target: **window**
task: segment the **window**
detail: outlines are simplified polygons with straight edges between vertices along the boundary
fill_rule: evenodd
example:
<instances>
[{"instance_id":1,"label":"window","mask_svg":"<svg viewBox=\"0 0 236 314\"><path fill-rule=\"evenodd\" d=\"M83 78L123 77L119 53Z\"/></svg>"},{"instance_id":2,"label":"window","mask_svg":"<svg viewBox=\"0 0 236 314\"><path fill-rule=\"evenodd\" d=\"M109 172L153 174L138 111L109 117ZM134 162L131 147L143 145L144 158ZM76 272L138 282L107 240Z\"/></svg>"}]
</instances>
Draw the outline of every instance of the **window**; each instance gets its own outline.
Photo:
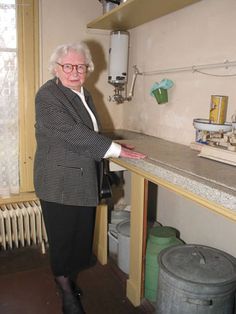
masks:
<instances>
[{"instance_id":1,"label":"window","mask_svg":"<svg viewBox=\"0 0 236 314\"><path fill-rule=\"evenodd\" d=\"M35 93L38 87L38 0L0 0L0 105L0 197L8 197L10 193L24 192L33 191L33 159L35 147L34 132L34 99Z\"/></svg>"},{"instance_id":2,"label":"window","mask_svg":"<svg viewBox=\"0 0 236 314\"><path fill-rule=\"evenodd\" d=\"M19 193L19 175L18 152L18 134L19 130L18 125L18 106L17 61L17 48L16 25L16 19L15 0L0 0L0 87L0 165L0 195L6 196L12 193Z\"/></svg>"}]
</instances>

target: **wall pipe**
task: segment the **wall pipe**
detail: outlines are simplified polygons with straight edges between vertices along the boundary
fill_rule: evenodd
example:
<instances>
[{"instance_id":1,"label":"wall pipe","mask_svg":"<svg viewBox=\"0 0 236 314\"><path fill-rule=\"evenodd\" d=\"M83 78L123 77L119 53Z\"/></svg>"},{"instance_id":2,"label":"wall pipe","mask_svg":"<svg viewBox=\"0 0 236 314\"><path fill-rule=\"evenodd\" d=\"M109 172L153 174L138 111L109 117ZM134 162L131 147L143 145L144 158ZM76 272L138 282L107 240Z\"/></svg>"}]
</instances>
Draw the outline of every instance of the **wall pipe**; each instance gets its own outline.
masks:
<instances>
[{"instance_id":1,"label":"wall pipe","mask_svg":"<svg viewBox=\"0 0 236 314\"><path fill-rule=\"evenodd\" d=\"M174 68L165 69L157 70L153 71L139 72L140 75L146 75L144 76L152 75L170 73L174 73L179 72L190 71L194 72L198 70L209 69L221 68L223 67L227 69L230 67L236 66L236 61L229 61L227 60L222 63L207 64L201 65L196 65L184 67Z\"/></svg>"}]
</instances>

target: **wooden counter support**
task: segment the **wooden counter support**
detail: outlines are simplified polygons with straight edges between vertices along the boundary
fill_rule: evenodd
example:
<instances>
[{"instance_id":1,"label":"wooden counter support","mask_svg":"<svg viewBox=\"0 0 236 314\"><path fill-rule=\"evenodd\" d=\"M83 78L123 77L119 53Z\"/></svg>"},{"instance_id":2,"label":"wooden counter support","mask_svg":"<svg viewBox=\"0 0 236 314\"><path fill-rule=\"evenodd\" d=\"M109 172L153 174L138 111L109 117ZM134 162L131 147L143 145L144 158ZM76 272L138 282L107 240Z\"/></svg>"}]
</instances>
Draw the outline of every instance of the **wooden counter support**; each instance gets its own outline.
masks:
<instances>
[{"instance_id":1,"label":"wooden counter support","mask_svg":"<svg viewBox=\"0 0 236 314\"><path fill-rule=\"evenodd\" d=\"M146 199L145 194L145 180L142 176L132 173L131 180L131 214L130 247L130 267L129 278L127 282L127 296L134 306L138 306L140 305L142 290L142 279L143 257L143 227L144 215L144 204Z\"/></svg>"},{"instance_id":2,"label":"wooden counter support","mask_svg":"<svg viewBox=\"0 0 236 314\"><path fill-rule=\"evenodd\" d=\"M96 218L94 234L94 240L93 249L94 253L97 257L98 261L104 266L107 262L107 236L108 210L108 206L105 204L99 204L97 207Z\"/></svg>"}]
</instances>

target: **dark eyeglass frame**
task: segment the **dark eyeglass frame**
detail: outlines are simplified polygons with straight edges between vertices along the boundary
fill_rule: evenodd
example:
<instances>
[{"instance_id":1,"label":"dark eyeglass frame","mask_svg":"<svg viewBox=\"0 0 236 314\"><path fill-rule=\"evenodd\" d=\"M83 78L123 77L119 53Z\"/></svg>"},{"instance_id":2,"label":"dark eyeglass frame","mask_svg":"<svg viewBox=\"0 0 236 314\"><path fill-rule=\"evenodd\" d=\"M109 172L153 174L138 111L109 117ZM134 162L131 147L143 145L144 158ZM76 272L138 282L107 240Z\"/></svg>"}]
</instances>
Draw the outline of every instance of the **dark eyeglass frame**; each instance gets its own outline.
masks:
<instances>
[{"instance_id":1,"label":"dark eyeglass frame","mask_svg":"<svg viewBox=\"0 0 236 314\"><path fill-rule=\"evenodd\" d=\"M87 64L79 64L75 65L67 63L63 64L59 64L61 63L55 62L60 66L61 66L62 69L64 73L68 74L73 72L74 68L75 68L77 72L81 74L85 74L87 72L88 66ZM69 69L65 70L65 66L71 66L71 70L67 71Z\"/></svg>"}]
</instances>

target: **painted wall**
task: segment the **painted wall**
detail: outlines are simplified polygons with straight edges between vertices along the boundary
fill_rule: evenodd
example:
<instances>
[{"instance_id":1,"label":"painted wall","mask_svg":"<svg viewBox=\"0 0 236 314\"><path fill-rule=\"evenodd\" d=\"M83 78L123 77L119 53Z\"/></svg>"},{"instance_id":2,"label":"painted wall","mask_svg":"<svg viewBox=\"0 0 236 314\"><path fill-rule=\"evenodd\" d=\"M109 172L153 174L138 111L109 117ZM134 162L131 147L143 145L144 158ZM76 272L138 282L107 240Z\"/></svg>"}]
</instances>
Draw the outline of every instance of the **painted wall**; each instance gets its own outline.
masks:
<instances>
[{"instance_id":1,"label":"painted wall","mask_svg":"<svg viewBox=\"0 0 236 314\"><path fill-rule=\"evenodd\" d=\"M85 28L88 22L101 15L102 11L101 2L94 0L71 0L69 8L66 0L41 0L42 82L50 77L47 70L48 60L52 49L59 44L72 41L87 40L92 51L96 68L94 72L88 80L87 85L92 93L101 114L103 125L105 129L122 128L136 131L174 141L187 145L195 138L195 132L192 124L193 118L208 118L210 105L210 95L215 94L229 95L228 120L236 109L236 89L234 88L236 77L223 77L209 76L194 72L183 72L149 76L138 76L136 83L133 101L118 105L107 100L114 90L107 82L107 71L109 40L109 31L93 30ZM130 30L130 46L129 75L128 90L130 86L133 72L132 66L136 64L141 72L183 67L190 66L236 60L236 46L233 39L236 38L236 22L234 14L236 10L236 0L205 0ZM169 103L162 105L158 105L155 99L149 94L152 84L160 81L164 78L168 78L174 81L174 87L169 90ZM236 67L227 69L204 70L208 73L215 75L226 75L236 73Z\"/></svg>"},{"instance_id":2,"label":"painted wall","mask_svg":"<svg viewBox=\"0 0 236 314\"><path fill-rule=\"evenodd\" d=\"M236 33L236 21L235 17L236 5L236 0L205 0L140 26L131 31L130 66L136 64L141 72L145 72L173 68L185 67L204 64L221 63L227 60L232 61L236 60L236 47L235 43ZM139 76L135 90L135 96L131 104L124 104L123 127L184 144L188 145L196 137L192 124L193 118L208 118L209 113L210 97L213 94L229 95L228 116L229 121L232 114L236 109L236 77L217 77L205 75L190 71L149 76ZM159 82L164 78L168 78L174 81L174 87L169 90L169 103L162 105L158 105L155 99L148 94L154 82ZM236 74L236 67L228 69L203 70L211 74Z\"/></svg>"},{"instance_id":3,"label":"painted wall","mask_svg":"<svg viewBox=\"0 0 236 314\"><path fill-rule=\"evenodd\" d=\"M108 102L108 96L112 94L112 87L107 84L107 67L109 43L109 31L87 30L86 24L101 14L102 10L101 4L95 0L41 0L41 47L42 83L50 77L47 70L49 56L56 45L67 42L81 40L87 40L94 57L96 70L88 79L87 86L92 93L105 129L120 128L134 130L187 145L194 139L195 133L192 124L193 118L208 118L210 99L210 95L215 94L229 95L228 120L236 108L236 77L217 77L188 72L150 76L139 76L135 88L135 95L132 102L119 105ZM236 22L235 18L236 6L236 0L205 0L198 3L143 25L131 30L129 85L131 84L132 65L136 64L141 72L165 69L236 60ZM236 256L236 248L233 240L236 236L236 229L234 223L174 194L164 189L159 188L158 197L158 219L161 223L174 226L180 230L182 238L187 242L205 244L221 248ZM155 81L159 81L164 78L168 78L174 81L174 86L169 92L169 103L162 105L158 105L155 99L149 95L150 88ZM236 74L236 67L228 69L204 70L212 74Z\"/></svg>"},{"instance_id":4,"label":"painted wall","mask_svg":"<svg viewBox=\"0 0 236 314\"><path fill-rule=\"evenodd\" d=\"M226 60L236 61L236 21L235 17L236 7L236 0L205 0L138 27L130 31L131 36L130 53L130 67L136 64L141 72L183 67L206 64L222 63ZM236 110L236 76L222 77L205 75L191 71L149 76L138 76L137 83L135 87L135 96L131 104L123 104L123 128L137 131L187 145L196 138L192 122L194 118L208 118L210 105L210 95L215 94L229 95L227 120L230 121L231 116ZM182 239L188 243L197 243L215 247L236 256L236 247L233 240L236 236L235 222L227 219L174 193L159 187L157 199L153 198L153 203L157 205L157 220L164 225L170 225L176 227L180 232ZM154 82L159 82L164 78L168 78L174 81L174 87L169 90L169 103L162 105L158 105L155 99L149 93L150 89ZM228 69L203 70L214 75L229 75L236 74L236 66Z\"/></svg>"},{"instance_id":5,"label":"painted wall","mask_svg":"<svg viewBox=\"0 0 236 314\"><path fill-rule=\"evenodd\" d=\"M164 225L168 225L174 227L180 231L180 237L187 243L191 244L191 243L211 246L224 251L236 257L236 248L235 244L236 230L235 222L199 205L192 201L184 198L174 193L171 193L163 188L159 188L158 193L157 220Z\"/></svg>"},{"instance_id":6,"label":"painted wall","mask_svg":"<svg viewBox=\"0 0 236 314\"><path fill-rule=\"evenodd\" d=\"M95 65L95 71L91 74L87 80L86 86L92 94L104 128L106 129L121 128L122 124L122 117L123 107L109 102L108 98L112 93L113 88L107 82L107 68L109 44L109 37L110 31L91 30L86 28L87 23L96 18L102 14L102 4L97 0L72 0L68 1L64 0L40 0L41 10L40 22L41 28L41 64L42 68L41 77L41 84L51 78L48 69L48 62L53 49L58 45L71 42L76 42L81 40L86 41L91 51Z\"/></svg>"}]
</instances>

